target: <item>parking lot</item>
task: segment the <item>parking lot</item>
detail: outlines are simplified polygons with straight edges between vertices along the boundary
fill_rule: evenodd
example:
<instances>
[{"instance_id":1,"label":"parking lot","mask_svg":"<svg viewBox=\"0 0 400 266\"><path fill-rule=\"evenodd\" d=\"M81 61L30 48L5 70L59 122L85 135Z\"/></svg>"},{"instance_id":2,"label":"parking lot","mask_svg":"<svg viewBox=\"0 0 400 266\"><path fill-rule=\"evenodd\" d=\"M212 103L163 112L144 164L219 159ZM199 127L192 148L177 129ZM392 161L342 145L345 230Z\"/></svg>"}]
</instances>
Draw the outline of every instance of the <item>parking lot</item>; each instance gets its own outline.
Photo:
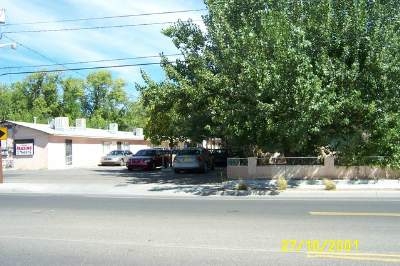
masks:
<instances>
[{"instance_id":1,"label":"parking lot","mask_svg":"<svg viewBox=\"0 0 400 266\"><path fill-rule=\"evenodd\" d=\"M92 184L117 184L122 185L127 184L151 184L149 183L160 184L193 185L219 183L223 181L226 177L226 168L217 168L207 173L186 172L180 173L176 173L170 168L162 168L149 171L129 171L126 167L116 166L99 166L94 168L74 168L59 170L14 170L4 171L5 182L10 183L20 183L24 182L35 183L49 183Z\"/></svg>"},{"instance_id":2,"label":"parking lot","mask_svg":"<svg viewBox=\"0 0 400 266\"><path fill-rule=\"evenodd\" d=\"M176 193L183 195L203 195L201 196L215 195L221 191L222 187L222 183L226 178L226 168L217 168L207 173L197 173L193 172L175 173L172 168L161 168L149 171L129 171L126 167L118 166L99 166L92 168L74 168L59 170L11 170L5 171L5 185L2 191L43 193L90 194L137 195L176 195Z\"/></svg>"}]
</instances>

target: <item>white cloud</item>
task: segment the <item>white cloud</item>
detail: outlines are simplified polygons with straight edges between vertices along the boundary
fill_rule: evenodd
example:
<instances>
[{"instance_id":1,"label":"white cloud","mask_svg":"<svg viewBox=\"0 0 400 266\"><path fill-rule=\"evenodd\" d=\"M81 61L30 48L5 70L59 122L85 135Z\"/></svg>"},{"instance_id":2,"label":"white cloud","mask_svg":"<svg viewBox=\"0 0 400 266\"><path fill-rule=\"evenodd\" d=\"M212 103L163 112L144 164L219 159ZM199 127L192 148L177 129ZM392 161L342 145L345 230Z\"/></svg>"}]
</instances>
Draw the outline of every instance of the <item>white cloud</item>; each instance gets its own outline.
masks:
<instances>
[{"instance_id":1,"label":"white cloud","mask_svg":"<svg viewBox=\"0 0 400 266\"><path fill-rule=\"evenodd\" d=\"M177 52L171 41L160 32L165 25L153 25L151 26L131 27L107 29L37 33L11 34L8 35L30 48L57 62L69 62L156 55L161 52L168 53L173 53ZM204 8L203 4L180 0L176 1L150 0L142 1L110 0L72 0L56 1L36 0L32 1L26 0L15 1L11 0L3 0L0 7L6 7L8 23L35 21L51 21L63 19L122 15ZM85 21L70 23L45 24L33 25L25 25L1 28L2 32L32 29L76 27L106 25L133 24L168 21L185 20L189 17L200 19L202 12L171 14L105 20ZM45 64L53 63L30 50L19 47L17 52L0 53L0 67L16 65ZM121 77L130 84L141 81L140 68L116 68L112 70L114 77ZM122 62L111 62L111 64L151 62L158 62L158 59L151 59ZM151 72L155 73L155 67L151 67ZM83 66L95 66L100 64L91 64ZM15 78L24 78L20 76Z\"/></svg>"}]
</instances>

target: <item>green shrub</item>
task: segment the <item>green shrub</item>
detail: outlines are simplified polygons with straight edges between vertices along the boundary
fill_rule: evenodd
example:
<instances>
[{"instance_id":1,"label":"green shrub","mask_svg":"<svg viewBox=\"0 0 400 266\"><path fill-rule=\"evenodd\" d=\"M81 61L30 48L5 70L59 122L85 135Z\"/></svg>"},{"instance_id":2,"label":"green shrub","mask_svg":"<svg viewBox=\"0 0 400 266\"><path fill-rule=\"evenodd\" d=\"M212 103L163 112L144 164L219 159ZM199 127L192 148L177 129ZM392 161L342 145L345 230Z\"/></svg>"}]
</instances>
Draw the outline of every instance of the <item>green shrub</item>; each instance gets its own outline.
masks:
<instances>
[{"instance_id":1,"label":"green shrub","mask_svg":"<svg viewBox=\"0 0 400 266\"><path fill-rule=\"evenodd\" d=\"M237 184L236 185L236 190L248 190L248 188L247 184L242 181Z\"/></svg>"},{"instance_id":2,"label":"green shrub","mask_svg":"<svg viewBox=\"0 0 400 266\"><path fill-rule=\"evenodd\" d=\"M279 176L276 183L278 190L286 190L287 188L287 181L283 176Z\"/></svg>"},{"instance_id":3,"label":"green shrub","mask_svg":"<svg viewBox=\"0 0 400 266\"><path fill-rule=\"evenodd\" d=\"M323 178L323 182L325 186L325 190L334 190L336 189L336 185L335 182L334 182L331 180L325 178L324 180Z\"/></svg>"}]
</instances>

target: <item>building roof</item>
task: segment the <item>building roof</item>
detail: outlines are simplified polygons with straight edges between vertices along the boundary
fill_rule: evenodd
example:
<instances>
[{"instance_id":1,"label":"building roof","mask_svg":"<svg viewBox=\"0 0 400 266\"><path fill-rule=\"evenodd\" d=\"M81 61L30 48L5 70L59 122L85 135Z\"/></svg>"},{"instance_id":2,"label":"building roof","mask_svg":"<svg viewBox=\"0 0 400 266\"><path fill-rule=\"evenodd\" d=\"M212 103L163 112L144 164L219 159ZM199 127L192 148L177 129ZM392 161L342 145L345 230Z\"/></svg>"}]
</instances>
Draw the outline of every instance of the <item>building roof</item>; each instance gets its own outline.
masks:
<instances>
[{"instance_id":1,"label":"building roof","mask_svg":"<svg viewBox=\"0 0 400 266\"><path fill-rule=\"evenodd\" d=\"M138 136L132 132L120 131L113 132L109 130L98 129L90 128L84 128L70 127L62 129L55 129L49 124L44 124L32 123L13 121L3 121L6 122L36 130L46 133L50 135L59 136L79 137L94 138L110 139L127 140L144 140L144 135Z\"/></svg>"}]
</instances>

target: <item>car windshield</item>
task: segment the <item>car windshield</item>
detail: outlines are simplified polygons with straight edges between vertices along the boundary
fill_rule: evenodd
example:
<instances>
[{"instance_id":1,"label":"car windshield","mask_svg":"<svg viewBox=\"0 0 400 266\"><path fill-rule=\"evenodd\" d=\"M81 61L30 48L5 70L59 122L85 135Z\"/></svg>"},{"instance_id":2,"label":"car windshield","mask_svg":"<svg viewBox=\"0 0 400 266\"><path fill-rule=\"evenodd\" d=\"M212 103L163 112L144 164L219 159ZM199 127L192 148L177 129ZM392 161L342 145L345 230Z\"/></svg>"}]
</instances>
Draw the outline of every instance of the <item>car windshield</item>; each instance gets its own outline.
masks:
<instances>
[{"instance_id":1,"label":"car windshield","mask_svg":"<svg viewBox=\"0 0 400 266\"><path fill-rule=\"evenodd\" d=\"M122 155L125 153L121 150L113 150L115 151L111 151L108 155L114 156L117 155Z\"/></svg>"},{"instance_id":2,"label":"car windshield","mask_svg":"<svg viewBox=\"0 0 400 266\"><path fill-rule=\"evenodd\" d=\"M200 155L201 151L200 153L200 150L196 149L186 149L184 150L179 150L177 153L177 155Z\"/></svg>"},{"instance_id":3,"label":"car windshield","mask_svg":"<svg viewBox=\"0 0 400 266\"><path fill-rule=\"evenodd\" d=\"M154 156L156 153L156 151L154 150L140 150L134 155L139 156Z\"/></svg>"}]
</instances>

